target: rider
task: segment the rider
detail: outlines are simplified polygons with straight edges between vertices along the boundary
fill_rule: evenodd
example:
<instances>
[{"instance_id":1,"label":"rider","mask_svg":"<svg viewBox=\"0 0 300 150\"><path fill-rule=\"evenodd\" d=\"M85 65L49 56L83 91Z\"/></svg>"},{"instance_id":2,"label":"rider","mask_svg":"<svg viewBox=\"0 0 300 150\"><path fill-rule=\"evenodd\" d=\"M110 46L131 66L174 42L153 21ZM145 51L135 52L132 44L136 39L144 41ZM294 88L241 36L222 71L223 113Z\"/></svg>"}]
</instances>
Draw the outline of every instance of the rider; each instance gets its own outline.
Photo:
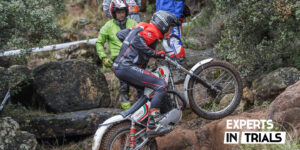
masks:
<instances>
[{"instance_id":1,"label":"rider","mask_svg":"<svg viewBox=\"0 0 300 150\"><path fill-rule=\"evenodd\" d=\"M122 29L129 28L130 28L138 23L132 19L126 18L128 14L128 8L126 3L125 3L121 0L112 0L110 7L111 5L110 13L113 18L104 25L100 30L100 32L98 38L96 42L96 47L99 57L102 61L104 66L108 68L111 68L114 59L118 56L122 42L117 38L116 33ZM129 101L128 102L129 97L128 95L129 91L129 87L127 83L120 81L121 98L122 100L121 106L124 110L129 109L131 105ZM104 44L105 44L108 39L108 43L110 51L110 57L105 53L104 48Z\"/></svg>"},{"instance_id":2,"label":"rider","mask_svg":"<svg viewBox=\"0 0 300 150\"><path fill-rule=\"evenodd\" d=\"M144 69L149 60L150 57L160 58L164 58L166 54L163 50L159 51L154 50L159 40L167 37L171 32L172 27L179 25L179 20L172 14L168 12L164 11L157 11L153 16L150 23L141 22L132 29L121 30L117 35L121 41L123 41L119 56L117 58L114 62L113 67L115 74L118 78L138 87L142 88L147 87L152 89L156 92L151 101L150 114L148 118L147 129L147 133L149 136L161 133L165 131L170 127L164 128L156 129L159 118L161 117L160 112L160 104L166 94L167 90L167 84L164 80L157 77Z\"/></svg>"}]
</instances>

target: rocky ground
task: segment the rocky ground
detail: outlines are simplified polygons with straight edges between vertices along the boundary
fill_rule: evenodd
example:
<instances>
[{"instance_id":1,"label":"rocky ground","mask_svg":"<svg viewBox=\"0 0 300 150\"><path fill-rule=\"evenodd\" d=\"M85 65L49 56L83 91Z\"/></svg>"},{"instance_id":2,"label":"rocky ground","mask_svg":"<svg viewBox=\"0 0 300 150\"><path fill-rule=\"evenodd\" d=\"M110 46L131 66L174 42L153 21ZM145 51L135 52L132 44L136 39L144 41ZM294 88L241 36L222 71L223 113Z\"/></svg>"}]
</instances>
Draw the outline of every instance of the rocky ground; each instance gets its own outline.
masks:
<instances>
[{"instance_id":1,"label":"rocky ground","mask_svg":"<svg viewBox=\"0 0 300 150\"><path fill-rule=\"evenodd\" d=\"M12 141L7 141L7 138L2 138L3 147L10 147L15 142L31 149L38 147L42 149L89 149L91 146L92 137L99 123L103 122L106 118L119 112L119 82L112 72L108 72L102 73L100 64L92 61L94 49L82 46L79 46L71 51L65 50L55 52L51 62L44 61L45 58L39 57L40 63L23 65L14 65L8 68L0 68L1 78L13 77L12 80L1 84L7 86L1 86L2 96L6 93L7 87L11 87L12 91L16 90L18 93L13 95L9 102L1 113L0 118L4 120L1 125L1 134L11 137ZM300 101L299 95L300 83L300 71L295 68L286 67L277 69L254 80L251 86L244 88L244 92L242 100L239 106L232 115L222 119L214 121L206 120L199 117L189 109L184 112L183 119L173 132L165 136L157 138L159 149L245 149L244 146L232 145L223 145L226 119L256 119L269 118L284 126L294 140L300 133L299 119ZM187 50L187 57L189 62L184 65L190 69L191 64L195 64L201 56L202 58L217 57L209 49L205 51L199 51ZM183 91L183 83L179 82L176 86L177 91ZM131 102L135 102L136 91L132 90ZM14 128L8 127L7 122L16 124ZM22 140L24 135L29 141ZM72 54L76 59L68 58ZM80 54L92 53L90 55L80 55ZM20 89L15 89L16 85ZM20 133L15 135L13 132ZM78 56L78 51L81 51Z\"/></svg>"},{"instance_id":2,"label":"rocky ground","mask_svg":"<svg viewBox=\"0 0 300 150\"><path fill-rule=\"evenodd\" d=\"M11 98L0 114L0 149L13 149L72 150L91 149L93 135L99 124L109 117L120 112L119 89L119 81L110 70L103 69L96 52L94 45L74 45L69 48L51 52L37 53L31 54L25 62L18 57L14 59L6 57L0 57L0 100L4 96L9 87L13 93ZM212 121L201 118L189 109L185 110L182 120L170 134L157 138L159 150L183 150L194 150L198 149L205 150L213 149L217 150L228 149L296 149L299 144L300 126L300 72L297 68L283 67L262 76L251 83L244 86L242 101L234 113L223 119ZM287 131L291 137L286 145L272 146L268 147L264 145L250 147L246 145L223 145L226 119L263 119L261 118L275 120L281 129ZM66 30L65 37L68 42L88 37L96 37L100 28L99 22L108 20L95 14L102 14L95 0L82 1L78 0L66 3L69 13L59 16L67 22L60 22ZM201 51L186 49L186 60L185 67L190 68L199 61L210 57L217 58L217 56L210 47L211 39L201 38L195 41ZM131 101L134 102L137 92L131 87ZM183 83L179 82L176 86L177 91L183 92ZM143 14L143 18L149 18L149 14ZM154 64L152 60L150 66Z\"/></svg>"}]
</instances>

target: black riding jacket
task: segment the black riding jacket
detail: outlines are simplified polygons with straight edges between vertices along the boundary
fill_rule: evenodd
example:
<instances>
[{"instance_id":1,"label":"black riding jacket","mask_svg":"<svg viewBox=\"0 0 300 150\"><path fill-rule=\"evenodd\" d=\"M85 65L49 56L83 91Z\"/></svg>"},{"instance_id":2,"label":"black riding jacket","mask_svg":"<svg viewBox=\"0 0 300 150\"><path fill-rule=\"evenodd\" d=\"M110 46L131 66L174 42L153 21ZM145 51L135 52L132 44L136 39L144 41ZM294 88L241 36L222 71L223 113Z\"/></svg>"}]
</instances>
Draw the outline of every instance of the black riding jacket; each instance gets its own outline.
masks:
<instances>
[{"instance_id":1,"label":"black riding jacket","mask_svg":"<svg viewBox=\"0 0 300 150\"><path fill-rule=\"evenodd\" d=\"M123 42L120 52L118 56L115 60L113 66L114 69L118 69L119 67L123 67L135 65L144 68L145 66L148 62L150 57L158 57L157 52L155 48L158 42L158 40L163 38L163 36L156 26L154 24L142 22L135 26L131 29L126 29L122 30L117 33L117 37Z\"/></svg>"}]
</instances>

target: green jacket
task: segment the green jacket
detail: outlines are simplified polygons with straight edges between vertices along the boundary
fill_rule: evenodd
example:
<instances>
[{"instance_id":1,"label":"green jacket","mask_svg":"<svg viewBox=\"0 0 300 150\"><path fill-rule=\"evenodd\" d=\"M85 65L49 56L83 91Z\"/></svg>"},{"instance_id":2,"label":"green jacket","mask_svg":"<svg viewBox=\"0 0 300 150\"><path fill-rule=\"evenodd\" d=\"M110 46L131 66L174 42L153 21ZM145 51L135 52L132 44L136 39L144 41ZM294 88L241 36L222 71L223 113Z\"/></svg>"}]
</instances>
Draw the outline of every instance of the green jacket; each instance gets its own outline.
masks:
<instances>
[{"instance_id":1,"label":"green jacket","mask_svg":"<svg viewBox=\"0 0 300 150\"><path fill-rule=\"evenodd\" d=\"M104 45L106 41L107 39L108 41L109 47L111 55L110 56L111 60L112 60L117 57L120 51L120 48L122 44L122 42L117 38L116 33L121 30L119 25L117 25L116 21L113 19L112 19L106 23L100 30L100 32L98 38L96 42L96 47L98 55L101 60L105 57L107 57L107 55L104 50ZM126 24L126 28L130 28L135 25L137 24L137 22L131 19L127 18Z\"/></svg>"}]
</instances>

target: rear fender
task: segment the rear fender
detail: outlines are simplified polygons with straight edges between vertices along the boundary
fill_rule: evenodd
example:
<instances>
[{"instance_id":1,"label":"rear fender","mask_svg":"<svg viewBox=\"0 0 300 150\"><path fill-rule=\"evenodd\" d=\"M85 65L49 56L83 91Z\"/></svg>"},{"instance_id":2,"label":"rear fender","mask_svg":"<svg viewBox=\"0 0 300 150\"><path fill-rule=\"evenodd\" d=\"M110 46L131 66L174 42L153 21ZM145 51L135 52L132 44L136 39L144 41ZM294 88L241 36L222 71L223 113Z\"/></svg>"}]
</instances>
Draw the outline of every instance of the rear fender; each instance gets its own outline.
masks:
<instances>
[{"instance_id":1,"label":"rear fender","mask_svg":"<svg viewBox=\"0 0 300 150\"><path fill-rule=\"evenodd\" d=\"M92 150L99 150L103 136L107 131L113 124L115 122L121 122L127 120L126 118L125 118L121 115L117 115L115 116L114 116L108 119L104 122L103 123L102 122L103 126L99 126L99 127L96 132L93 139L93 143ZM107 125L104 124L109 124Z\"/></svg>"},{"instance_id":2,"label":"rear fender","mask_svg":"<svg viewBox=\"0 0 300 150\"><path fill-rule=\"evenodd\" d=\"M200 61L196 64L190 69L190 72L194 73L195 70L203 65L208 63L212 61L214 59L212 58L207 58L209 59L205 59L201 61ZM189 75L187 75L184 82L184 94L187 101L187 107L189 107L189 103L188 94L187 89L188 91L188 84L191 78L191 76Z\"/></svg>"}]
</instances>

